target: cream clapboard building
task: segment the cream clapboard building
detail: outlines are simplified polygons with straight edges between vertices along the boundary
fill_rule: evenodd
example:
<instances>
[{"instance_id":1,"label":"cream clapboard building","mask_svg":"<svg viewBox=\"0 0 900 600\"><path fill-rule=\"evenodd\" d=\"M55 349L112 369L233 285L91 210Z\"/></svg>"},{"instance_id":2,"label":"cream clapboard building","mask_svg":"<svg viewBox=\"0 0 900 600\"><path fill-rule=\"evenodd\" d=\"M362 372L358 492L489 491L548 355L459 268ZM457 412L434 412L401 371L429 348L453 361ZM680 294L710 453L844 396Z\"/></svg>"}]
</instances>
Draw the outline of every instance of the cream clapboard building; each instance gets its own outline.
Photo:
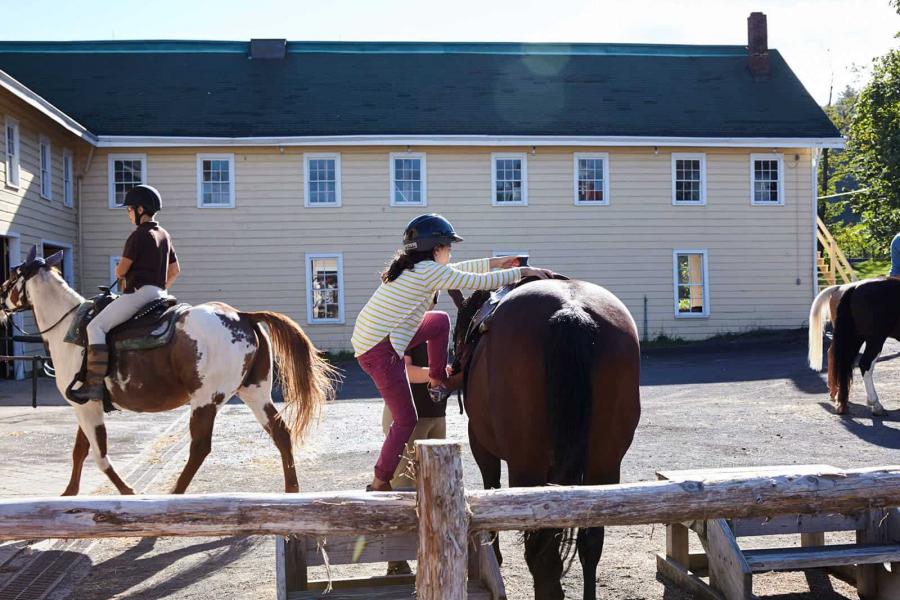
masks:
<instances>
[{"instance_id":1,"label":"cream clapboard building","mask_svg":"<svg viewBox=\"0 0 900 600\"><path fill-rule=\"evenodd\" d=\"M163 224L173 235L185 271L173 291L184 301L221 300L245 310L271 309L292 315L324 349L347 351L355 317L378 283L378 274L398 246L406 222L424 211L449 217L466 241L453 249L459 259L506 253L527 253L534 264L606 286L628 305L645 339L663 335L693 339L758 328L802 327L815 291L815 178L818 149L842 144L838 133L776 52L765 47L764 22L751 18L751 40L764 36L750 51L744 46L673 46L361 43L181 42L0 43L0 117L17 121L21 185L10 188L8 171L0 171L3 217L12 260L31 243L72 246L71 281L87 293L112 279L112 269L131 226L119 204L129 186L142 182L157 186L164 198ZM39 196L41 135L50 140L52 199ZM72 176L65 175L63 152L72 153ZM71 185L74 208L67 207L65 187Z\"/></svg>"}]
</instances>

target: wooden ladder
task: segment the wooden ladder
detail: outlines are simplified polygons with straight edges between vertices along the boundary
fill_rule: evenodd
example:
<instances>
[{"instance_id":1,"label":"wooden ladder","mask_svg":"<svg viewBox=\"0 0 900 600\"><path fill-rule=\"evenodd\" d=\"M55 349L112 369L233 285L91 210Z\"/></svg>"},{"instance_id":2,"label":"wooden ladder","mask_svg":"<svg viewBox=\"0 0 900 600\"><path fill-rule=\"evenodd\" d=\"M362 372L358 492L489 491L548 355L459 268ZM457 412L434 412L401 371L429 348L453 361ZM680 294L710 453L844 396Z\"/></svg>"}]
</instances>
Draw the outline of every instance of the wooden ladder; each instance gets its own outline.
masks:
<instances>
[{"instance_id":1,"label":"wooden ladder","mask_svg":"<svg viewBox=\"0 0 900 600\"><path fill-rule=\"evenodd\" d=\"M829 285L846 284L858 279L848 260L821 218L817 216L817 230L816 234L818 242L822 246L822 250L817 252L816 261L819 274Z\"/></svg>"}]
</instances>

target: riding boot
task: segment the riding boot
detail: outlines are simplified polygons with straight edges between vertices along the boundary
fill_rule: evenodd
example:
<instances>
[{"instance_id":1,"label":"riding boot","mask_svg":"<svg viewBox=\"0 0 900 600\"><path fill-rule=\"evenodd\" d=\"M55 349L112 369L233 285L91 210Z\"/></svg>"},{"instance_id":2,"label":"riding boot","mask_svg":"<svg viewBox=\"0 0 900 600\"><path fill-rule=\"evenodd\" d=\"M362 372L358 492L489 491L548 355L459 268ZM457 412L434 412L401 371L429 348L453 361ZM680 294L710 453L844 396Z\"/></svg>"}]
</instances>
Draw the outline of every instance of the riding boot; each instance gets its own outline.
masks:
<instances>
[{"instance_id":1,"label":"riding boot","mask_svg":"<svg viewBox=\"0 0 900 600\"><path fill-rule=\"evenodd\" d=\"M70 392L69 396L73 401L83 402L94 400L102 401L105 387L104 381L107 373L109 357L107 344L91 344L87 350L87 368L85 380L81 387Z\"/></svg>"}]
</instances>

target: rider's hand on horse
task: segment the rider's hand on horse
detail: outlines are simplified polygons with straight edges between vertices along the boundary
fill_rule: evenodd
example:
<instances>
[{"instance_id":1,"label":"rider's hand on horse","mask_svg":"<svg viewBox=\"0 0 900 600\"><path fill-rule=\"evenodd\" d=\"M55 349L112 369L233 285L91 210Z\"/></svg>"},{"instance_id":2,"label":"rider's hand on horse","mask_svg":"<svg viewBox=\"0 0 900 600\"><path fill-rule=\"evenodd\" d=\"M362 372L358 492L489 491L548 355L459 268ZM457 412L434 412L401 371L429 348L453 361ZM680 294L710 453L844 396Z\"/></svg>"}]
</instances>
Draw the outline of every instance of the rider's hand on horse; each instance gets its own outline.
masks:
<instances>
[{"instance_id":1,"label":"rider's hand on horse","mask_svg":"<svg viewBox=\"0 0 900 600\"><path fill-rule=\"evenodd\" d=\"M511 268L519 266L519 256L504 256L502 257L495 257L490 259L490 268L498 268L502 269Z\"/></svg>"},{"instance_id":2,"label":"rider's hand on horse","mask_svg":"<svg viewBox=\"0 0 900 600\"><path fill-rule=\"evenodd\" d=\"M547 279L552 278L554 274L551 270L539 268L531 267L523 267L522 270L522 277L537 277L540 279Z\"/></svg>"}]
</instances>

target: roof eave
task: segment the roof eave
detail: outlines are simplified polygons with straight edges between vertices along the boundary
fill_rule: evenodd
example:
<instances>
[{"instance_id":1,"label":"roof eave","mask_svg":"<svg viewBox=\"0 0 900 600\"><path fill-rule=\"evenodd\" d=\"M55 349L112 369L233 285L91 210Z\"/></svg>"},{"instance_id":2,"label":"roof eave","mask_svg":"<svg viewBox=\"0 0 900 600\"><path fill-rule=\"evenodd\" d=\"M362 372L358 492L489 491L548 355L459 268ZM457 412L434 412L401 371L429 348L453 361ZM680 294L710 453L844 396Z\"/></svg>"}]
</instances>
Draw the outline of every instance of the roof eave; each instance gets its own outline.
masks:
<instances>
[{"instance_id":1,"label":"roof eave","mask_svg":"<svg viewBox=\"0 0 900 600\"><path fill-rule=\"evenodd\" d=\"M163 147L297 146L550 146L618 146L625 147L648 146L691 147L799 148L843 148L846 140L841 137L751 137L592 136L446 135L397 135L294 136L234 137L168 136L136 136L102 135L97 138L97 146L104 148Z\"/></svg>"},{"instance_id":2,"label":"roof eave","mask_svg":"<svg viewBox=\"0 0 900 600\"><path fill-rule=\"evenodd\" d=\"M92 133L85 127L35 92L2 70L0 70L0 88L5 89L55 122L74 135L95 146L98 145L98 137Z\"/></svg>"}]
</instances>

